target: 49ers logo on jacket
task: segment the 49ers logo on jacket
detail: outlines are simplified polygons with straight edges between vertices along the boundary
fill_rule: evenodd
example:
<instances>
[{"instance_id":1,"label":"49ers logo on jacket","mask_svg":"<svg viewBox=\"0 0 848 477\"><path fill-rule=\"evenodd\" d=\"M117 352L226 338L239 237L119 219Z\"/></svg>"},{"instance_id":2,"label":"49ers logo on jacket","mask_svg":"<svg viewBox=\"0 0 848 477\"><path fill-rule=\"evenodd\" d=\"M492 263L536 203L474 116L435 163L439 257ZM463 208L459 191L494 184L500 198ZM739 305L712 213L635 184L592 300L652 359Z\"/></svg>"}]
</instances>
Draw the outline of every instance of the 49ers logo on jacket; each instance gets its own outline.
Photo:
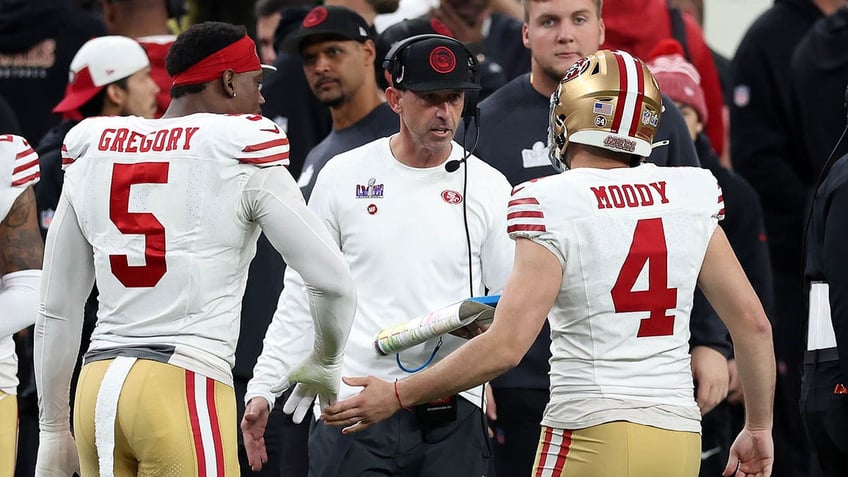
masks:
<instances>
[{"instance_id":1,"label":"49ers logo on jacket","mask_svg":"<svg viewBox=\"0 0 848 477\"><path fill-rule=\"evenodd\" d=\"M462 195L459 192L451 190L444 190L441 194L442 199L447 203L455 205L461 203L463 199Z\"/></svg>"},{"instance_id":2,"label":"49ers logo on jacket","mask_svg":"<svg viewBox=\"0 0 848 477\"><path fill-rule=\"evenodd\" d=\"M429 62L432 68L438 73L445 74L452 72L456 66L456 58L453 52L448 48L440 45L432 50L429 57Z\"/></svg>"}]
</instances>

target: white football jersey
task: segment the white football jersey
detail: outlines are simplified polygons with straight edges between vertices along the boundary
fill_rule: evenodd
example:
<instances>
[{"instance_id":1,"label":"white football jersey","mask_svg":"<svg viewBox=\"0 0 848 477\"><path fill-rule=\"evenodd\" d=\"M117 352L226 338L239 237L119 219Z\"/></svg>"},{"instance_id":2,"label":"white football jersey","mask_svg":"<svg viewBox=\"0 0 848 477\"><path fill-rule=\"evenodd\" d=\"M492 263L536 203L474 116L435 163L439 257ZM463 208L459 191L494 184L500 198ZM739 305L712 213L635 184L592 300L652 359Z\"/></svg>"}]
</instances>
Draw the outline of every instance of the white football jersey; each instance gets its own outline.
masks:
<instances>
[{"instance_id":1,"label":"white football jersey","mask_svg":"<svg viewBox=\"0 0 848 477\"><path fill-rule=\"evenodd\" d=\"M23 137L12 135L0 135L0 221L4 220L19 196L30 186L38 182L39 178L39 163L37 154ZM17 360L14 342L11 336L0 336L0 390L10 394L16 394L16 388L18 383L17 374ZM0 316L7 316L17 310L0 310Z\"/></svg>"},{"instance_id":2,"label":"white football jersey","mask_svg":"<svg viewBox=\"0 0 848 477\"><path fill-rule=\"evenodd\" d=\"M92 247L99 300L98 319L87 358L107 357L116 347L140 349L138 356L164 361L196 371L225 383L230 383L241 305L249 263L254 254L259 229L251 218L251 204L245 203L241 190L258 167L288 164L288 139L272 121L259 115L221 115L202 113L176 118L150 120L138 117L107 117L87 119L68 132L62 149L65 178L63 192L74 210L84 237Z\"/></svg>"},{"instance_id":3,"label":"white football jersey","mask_svg":"<svg viewBox=\"0 0 848 477\"><path fill-rule=\"evenodd\" d=\"M564 271L561 291L548 317L551 327L551 398L542 424L569 429L582 428L618 419L678 430L699 430L699 414L694 398L689 356L689 317L697 280L709 240L723 214L723 198L715 178L706 170L695 168L661 168L649 163L635 168L603 169L580 168L515 187L509 206L508 231L513 238L526 237L548 248L560 260Z\"/></svg>"}]
</instances>

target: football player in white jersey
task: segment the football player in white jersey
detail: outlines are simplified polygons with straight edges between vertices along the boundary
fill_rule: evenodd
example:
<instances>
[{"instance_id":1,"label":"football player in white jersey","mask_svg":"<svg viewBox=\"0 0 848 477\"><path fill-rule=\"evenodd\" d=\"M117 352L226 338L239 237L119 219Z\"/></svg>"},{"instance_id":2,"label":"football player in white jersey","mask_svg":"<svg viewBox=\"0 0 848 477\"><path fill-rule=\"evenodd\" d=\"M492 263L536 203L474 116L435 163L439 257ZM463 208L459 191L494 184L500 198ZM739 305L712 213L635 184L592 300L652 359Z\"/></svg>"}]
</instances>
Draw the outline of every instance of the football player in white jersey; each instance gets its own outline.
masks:
<instances>
[{"instance_id":1,"label":"football player in white jersey","mask_svg":"<svg viewBox=\"0 0 848 477\"><path fill-rule=\"evenodd\" d=\"M13 475L15 471L18 422L17 393L17 359L12 334L35 323L38 306L38 292L43 251L43 245L38 231L34 195L31 186L39 181L39 157L26 140L17 135L0 135L0 475Z\"/></svg>"},{"instance_id":2,"label":"football player in white jersey","mask_svg":"<svg viewBox=\"0 0 848 477\"><path fill-rule=\"evenodd\" d=\"M490 379L518 364L547 317L552 327L551 395L543 420L533 476L642 476L697 477L700 460L700 413L694 399L688 351L688 323L695 285L701 288L731 332L746 400L746 425L732 447L724 475L770 476L774 456L771 432L775 371L770 324L717 222L724 216L722 194L710 172L699 168L662 168L641 162L649 153L662 108L658 86L645 65L625 52L602 50L573 64L551 97L549 148L552 164L564 173L525 183L514 189L508 213L508 232L516 241L516 262L496 311L493 327L426 372L393 384L372 378L343 378L347 385L366 386L361 394L325 409L322 419L353 433L401 409Z\"/></svg>"},{"instance_id":3,"label":"football player in white jersey","mask_svg":"<svg viewBox=\"0 0 848 477\"><path fill-rule=\"evenodd\" d=\"M314 351L287 377L280 378L280 388L300 381L294 394L310 401L318 394L323 403L333 399L338 388L342 354L355 305L353 282L337 247L320 220L307 209L296 184L284 166L288 161L288 141L277 125L260 115L262 70L254 43L240 26L212 22L194 25L179 36L169 51L167 65L174 82L171 105L162 118L100 117L85 119L67 134L63 147L65 183L56 214L48 233L41 310L36 324L35 359L41 430L36 475L69 475L80 466L82 475L149 476L239 476L234 395L231 374L247 271L261 229L290 266L299 271L308 284L316 333ZM83 304L95 279L99 290L98 320L83 365L75 398L73 438L70 433L68 388L81 331Z\"/></svg>"}]
</instances>

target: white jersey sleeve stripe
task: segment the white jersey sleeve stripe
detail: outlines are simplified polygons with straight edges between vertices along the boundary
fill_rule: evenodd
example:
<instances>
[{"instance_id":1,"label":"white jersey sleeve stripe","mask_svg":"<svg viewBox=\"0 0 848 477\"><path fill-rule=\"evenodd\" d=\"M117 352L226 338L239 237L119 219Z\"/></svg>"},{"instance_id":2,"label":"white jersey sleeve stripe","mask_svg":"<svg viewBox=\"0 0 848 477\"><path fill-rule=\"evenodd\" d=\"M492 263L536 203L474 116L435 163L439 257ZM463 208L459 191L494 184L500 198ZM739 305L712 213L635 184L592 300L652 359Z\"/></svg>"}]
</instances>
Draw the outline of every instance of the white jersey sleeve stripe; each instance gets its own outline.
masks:
<instances>
[{"instance_id":1,"label":"white jersey sleeve stripe","mask_svg":"<svg viewBox=\"0 0 848 477\"><path fill-rule=\"evenodd\" d=\"M75 159L69 154L67 147L64 143L61 148L62 165L64 170L64 167L74 162Z\"/></svg>"},{"instance_id":2,"label":"white jersey sleeve stripe","mask_svg":"<svg viewBox=\"0 0 848 477\"><path fill-rule=\"evenodd\" d=\"M275 147L280 146L284 146L288 148L289 143L287 138L281 138L261 143L246 146L243 150L243 152L250 152L263 151Z\"/></svg>"},{"instance_id":3,"label":"white jersey sleeve stripe","mask_svg":"<svg viewBox=\"0 0 848 477\"><path fill-rule=\"evenodd\" d=\"M40 176L39 165L39 160L35 151L28 145L24 143L25 148L17 153L15 161L15 166L12 175L12 187L25 186L37 182Z\"/></svg>"},{"instance_id":4,"label":"white jersey sleeve stripe","mask_svg":"<svg viewBox=\"0 0 848 477\"><path fill-rule=\"evenodd\" d=\"M718 200L717 198L718 210L716 216L717 220L723 220L725 216L725 210L722 190L720 185L717 185L718 189Z\"/></svg>"},{"instance_id":5,"label":"white jersey sleeve stripe","mask_svg":"<svg viewBox=\"0 0 848 477\"><path fill-rule=\"evenodd\" d=\"M15 160L12 169L12 174L10 182L12 187L25 187L37 183L39 178L38 155L24 138L17 136L4 136L2 140L12 142L15 146Z\"/></svg>"},{"instance_id":6,"label":"white jersey sleeve stripe","mask_svg":"<svg viewBox=\"0 0 848 477\"><path fill-rule=\"evenodd\" d=\"M266 156L246 158L246 157L238 158L241 163L257 164L268 165L288 165L289 161L288 159L289 155L287 151L286 152L274 154Z\"/></svg>"},{"instance_id":7,"label":"white jersey sleeve stripe","mask_svg":"<svg viewBox=\"0 0 848 477\"><path fill-rule=\"evenodd\" d=\"M538 200L532 197L511 199L508 204L507 225L507 233L525 231L545 232L547 230L544 219L544 214L539 205Z\"/></svg>"},{"instance_id":8,"label":"white jersey sleeve stripe","mask_svg":"<svg viewBox=\"0 0 848 477\"><path fill-rule=\"evenodd\" d=\"M245 154L237 159L243 163L267 166L276 165L288 165L289 151L289 142L287 137L281 137L272 140L246 146L241 150Z\"/></svg>"}]
</instances>

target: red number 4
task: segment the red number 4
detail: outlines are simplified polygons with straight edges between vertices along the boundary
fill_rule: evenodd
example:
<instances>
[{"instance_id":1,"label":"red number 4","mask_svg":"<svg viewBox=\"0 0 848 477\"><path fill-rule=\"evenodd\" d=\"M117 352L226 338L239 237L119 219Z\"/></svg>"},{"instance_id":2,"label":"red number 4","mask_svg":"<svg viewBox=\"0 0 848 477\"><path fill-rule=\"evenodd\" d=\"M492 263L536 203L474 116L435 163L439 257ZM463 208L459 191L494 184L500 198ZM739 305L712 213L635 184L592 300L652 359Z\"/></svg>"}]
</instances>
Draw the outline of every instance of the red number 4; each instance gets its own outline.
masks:
<instances>
[{"instance_id":1,"label":"red number 4","mask_svg":"<svg viewBox=\"0 0 848 477\"><path fill-rule=\"evenodd\" d=\"M111 185L109 218L123 234L140 234L145 236L145 266L130 266L126 255L109 255L112 272L125 287L154 287L167 271L165 256L165 228L153 214L145 212L129 212L129 202L131 186L135 184L156 183L167 183L169 167L168 162L148 162L150 163L114 164Z\"/></svg>"},{"instance_id":2,"label":"red number 4","mask_svg":"<svg viewBox=\"0 0 848 477\"><path fill-rule=\"evenodd\" d=\"M650 311L650 316L641 320L637 337L664 336L673 334L674 316L665 315L667 310L675 308L677 303L677 288L668 288L668 264L667 247L662 220L658 218L638 220L630 249L611 292L612 299L617 313L629 312ZM633 288L646 263L648 267L648 286L646 290L634 291Z\"/></svg>"}]
</instances>

